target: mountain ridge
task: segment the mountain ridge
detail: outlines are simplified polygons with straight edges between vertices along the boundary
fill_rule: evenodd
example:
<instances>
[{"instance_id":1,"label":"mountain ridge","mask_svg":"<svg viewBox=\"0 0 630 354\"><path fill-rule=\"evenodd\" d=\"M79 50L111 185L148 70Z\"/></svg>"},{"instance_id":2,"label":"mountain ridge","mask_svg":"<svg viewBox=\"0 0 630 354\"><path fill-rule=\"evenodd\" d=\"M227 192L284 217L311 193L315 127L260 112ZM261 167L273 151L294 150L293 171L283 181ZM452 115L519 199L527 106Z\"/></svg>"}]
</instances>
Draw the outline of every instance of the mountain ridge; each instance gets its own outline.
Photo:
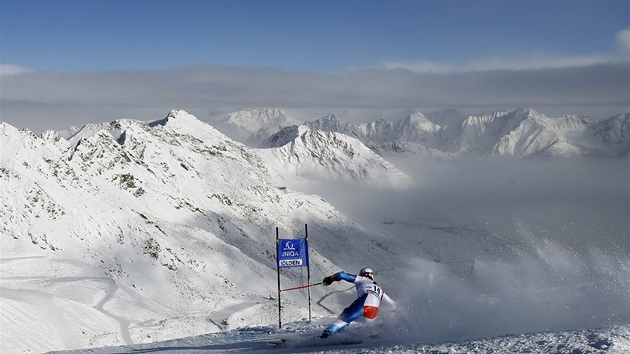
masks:
<instances>
[{"instance_id":1,"label":"mountain ridge","mask_svg":"<svg viewBox=\"0 0 630 354\"><path fill-rule=\"evenodd\" d=\"M627 158L630 153L630 142L627 132L630 128L627 117L630 113L615 115L600 123L585 115L564 115L557 117L549 117L530 109L520 108L509 111L499 111L479 116L471 115L466 116L461 112L454 110L432 112L426 115L420 112L415 112L396 121L389 121L381 118L367 123L355 124L344 122L336 114L329 114L321 118L302 123L312 129L342 133L355 138L379 154L407 152L414 154L444 157L510 155L521 157L533 157L552 156L569 157L590 156ZM257 147L262 141L280 130L282 126L274 125L251 131L246 143Z\"/></svg>"},{"instance_id":2,"label":"mountain ridge","mask_svg":"<svg viewBox=\"0 0 630 354\"><path fill-rule=\"evenodd\" d=\"M324 179L340 179L354 181L359 181L381 187L386 186L398 188L405 188L412 185L412 180L390 163L368 148L357 139L341 133L319 130L313 130L304 125L285 127L260 144L260 149L256 150L261 156L266 156L266 162L274 161L276 169L290 172L305 178Z\"/></svg>"}]
</instances>

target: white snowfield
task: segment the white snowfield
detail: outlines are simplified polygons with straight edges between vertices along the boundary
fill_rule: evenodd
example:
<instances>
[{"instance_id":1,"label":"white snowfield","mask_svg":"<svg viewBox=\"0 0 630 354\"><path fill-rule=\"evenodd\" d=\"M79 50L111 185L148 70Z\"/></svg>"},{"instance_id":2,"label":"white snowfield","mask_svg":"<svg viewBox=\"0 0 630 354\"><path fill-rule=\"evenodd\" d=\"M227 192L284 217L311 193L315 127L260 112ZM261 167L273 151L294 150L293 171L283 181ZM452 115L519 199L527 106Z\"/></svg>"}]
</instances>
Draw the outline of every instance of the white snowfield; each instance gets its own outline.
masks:
<instances>
[{"instance_id":1,"label":"white snowfield","mask_svg":"<svg viewBox=\"0 0 630 354\"><path fill-rule=\"evenodd\" d=\"M0 122L0 353L42 353L56 351L78 353L222 353L226 352L449 353L539 352L544 353L622 353L630 351L630 189L630 162L626 159L560 159L522 160L482 158L435 160L412 155L377 155L357 138L298 125L279 132L274 143L253 149L233 140L184 111L172 111L166 118L150 122L125 119L36 136ZM306 290L282 292L283 329L278 328L275 228L282 238L303 237L308 223L311 284L342 269L353 274L366 265L376 270L376 280L398 305L395 311L384 306L374 323L353 323L347 331L325 342L316 337L354 298L353 286L343 282L311 288L313 321L309 323ZM308 283L305 267L281 270L283 289ZM624 134L607 131L607 139L626 145ZM417 126L438 129L423 120Z\"/></svg>"}]
</instances>

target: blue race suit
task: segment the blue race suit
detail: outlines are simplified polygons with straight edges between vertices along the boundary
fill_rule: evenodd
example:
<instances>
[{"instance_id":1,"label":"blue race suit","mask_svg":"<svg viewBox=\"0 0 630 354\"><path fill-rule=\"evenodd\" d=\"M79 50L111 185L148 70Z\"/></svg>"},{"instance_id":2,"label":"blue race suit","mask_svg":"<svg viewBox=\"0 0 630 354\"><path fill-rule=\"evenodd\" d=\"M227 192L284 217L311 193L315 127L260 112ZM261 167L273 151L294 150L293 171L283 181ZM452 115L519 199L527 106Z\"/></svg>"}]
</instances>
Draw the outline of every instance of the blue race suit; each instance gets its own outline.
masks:
<instances>
[{"instance_id":1,"label":"blue race suit","mask_svg":"<svg viewBox=\"0 0 630 354\"><path fill-rule=\"evenodd\" d=\"M369 319L373 319L377 317L380 303L383 300L395 306L394 301L387 295L383 291L380 287L371 277L367 277L355 275L344 272L340 272L331 276L332 280L338 281L343 280L353 283L356 289L358 298L349 306L345 308L336 321L327 328L322 335L323 339L334 333L345 331L350 322L357 320L363 316Z\"/></svg>"}]
</instances>

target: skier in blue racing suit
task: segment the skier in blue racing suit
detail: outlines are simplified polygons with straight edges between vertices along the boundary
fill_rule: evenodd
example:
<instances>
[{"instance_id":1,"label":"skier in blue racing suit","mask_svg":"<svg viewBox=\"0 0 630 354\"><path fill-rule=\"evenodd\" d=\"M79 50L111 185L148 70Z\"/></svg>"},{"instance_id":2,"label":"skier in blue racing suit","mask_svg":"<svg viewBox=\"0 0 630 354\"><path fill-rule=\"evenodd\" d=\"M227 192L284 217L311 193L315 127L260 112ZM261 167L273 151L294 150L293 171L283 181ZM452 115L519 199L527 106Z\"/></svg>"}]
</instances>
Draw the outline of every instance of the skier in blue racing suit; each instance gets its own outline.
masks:
<instances>
[{"instance_id":1,"label":"skier in blue racing suit","mask_svg":"<svg viewBox=\"0 0 630 354\"><path fill-rule=\"evenodd\" d=\"M348 327L349 323L363 317L371 320L376 318L381 300L390 304L395 308L396 304L389 296L385 294L381 288L374 280L374 273L372 269L368 268L364 268L360 270L359 275L350 274L342 271L326 277L322 281L323 286L327 286L336 281L344 280L353 283L357 291L358 298L349 306L343 310L338 319L323 331L321 338L326 338L335 333L342 332Z\"/></svg>"}]
</instances>

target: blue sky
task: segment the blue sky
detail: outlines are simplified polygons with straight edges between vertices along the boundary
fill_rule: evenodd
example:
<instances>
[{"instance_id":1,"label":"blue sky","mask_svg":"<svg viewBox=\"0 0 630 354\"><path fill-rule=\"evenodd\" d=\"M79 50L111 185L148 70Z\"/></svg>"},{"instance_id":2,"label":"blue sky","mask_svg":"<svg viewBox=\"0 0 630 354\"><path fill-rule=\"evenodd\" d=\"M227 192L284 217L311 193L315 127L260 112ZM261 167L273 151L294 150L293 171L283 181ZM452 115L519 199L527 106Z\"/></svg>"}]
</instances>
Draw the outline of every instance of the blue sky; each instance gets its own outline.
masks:
<instances>
[{"instance_id":1,"label":"blue sky","mask_svg":"<svg viewBox=\"0 0 630 354\"><path fill-rule=\"evenodd\" d=\"M421 82L436 78L425 75L438 74L437 82L457 82L463 73L496 73L501 70L514 71L567 70L628 62L630 43L630 1L597 0L421 1L100 1L1 1L0 6L0 61L4 83L0 83L6 112L15 113L18 101L31 100L31 108L41 104L73 105L66 97L53 96L34 101L33 97L45 95L45 89L23 96L27 79L7 78L9 74L40 74L41 81L28 81L29 88L40 84L49 87L59 80L58 86L68 92L103 89L94 77L100 73L128 72L127 76L140 75L134 83L124 82L127 87L136 85L144 92L156 85L187 86L186 94L197 84L201 94L247 91L247 97L234 97L205 103L173 100L171 104L190 105L204 112L283 104L288 109L321 108L321 112L334 109L329 101L314 99L311 103L294 100L266 99L268 93L251 91L258 83L248 83L243 76L277 80L285 76L285 87L276 91L288 98L291 91L305 90L312 93L329 84L347 87L368 82L375 86L380 82L379 75L386 75L391 98L382 108L392 109L398 101L401 109L418 109L476 105L473 97L463 99L456 93L450 101L428 96L426 92L405 100L397 95L410 86L401 83L396 69L404 69ZM557 104L569 108L582 100L561 98L553 102L540 102L516 89L511 100L500 101L498 105L543 107ZM173 80L181 80L181 70L197 71L205 67L203 77L213 77L202 82L185 80L173 85ZM368 95L362 100L344 101L342 97L334 104L340 109L373 109L378 107L363 107L360 102L372 100ZM447 97L451 91L444 85L440 97ZM141 113L141 103L128 113ZM101 92L100 101L112 93L107 90ZM381 97L386 93L382 89L371 94ZM612 105L623 106L624 100L616 100ZM96 97L85 97L84 106ZM116 75L109 75L107 80L117 80ZM109 105L120 104L115 97ZM607 102L591 102L601 107ZM19 109L30 109L22 103ZM357 72L370 73L362 77ZM616 92L621 98L626 92ZM76 103L69 111L78 109Z\"/></svg>"},{"instance_id":2,"label":"blue sky","mask_svg":"<svg viewBox=\"0 0 630 354\"><path fill-rule=\"evenodd\" d=\"M630 1L466 1L462 0L428 1L93 1L26 1L3 1L1 8L1 64L11 64L37 70L142 69L167 68L203 63L253 67L275 67L284 69L324 72L380 66L388 62L432 62L463 66L472 62L497 58L505 60L538 56L557 57L578 57L614 52L616 48L615 35L630 26Z\"/></svg>"}]
</instances>

